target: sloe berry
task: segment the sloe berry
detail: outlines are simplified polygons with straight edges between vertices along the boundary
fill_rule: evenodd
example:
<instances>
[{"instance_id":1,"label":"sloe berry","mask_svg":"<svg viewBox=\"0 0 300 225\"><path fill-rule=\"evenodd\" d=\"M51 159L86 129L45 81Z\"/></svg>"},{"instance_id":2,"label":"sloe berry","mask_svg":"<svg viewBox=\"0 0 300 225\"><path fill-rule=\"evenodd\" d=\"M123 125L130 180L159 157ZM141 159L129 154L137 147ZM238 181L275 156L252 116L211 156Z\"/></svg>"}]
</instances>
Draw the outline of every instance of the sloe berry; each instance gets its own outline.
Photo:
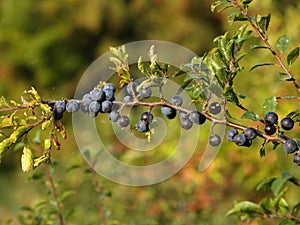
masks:
<instances>
[{"instance_id":1,"label":"sloe berry","mask_svg":"<svg viewBox=\"0 0 300 225\"><path fill-rule=\"evenodd\" d=\"M235 129L233 128L229 130L226 132L226 137L229 141L233 142L234 138L234 136L238 134L238 131Z\"/></svg>"},{"instance_id":2,"label":"sloe berry","mask_svg":"<svg viewBox=\"0 0 300 225\"><path fill-rule=\"evenodd\" d=\"M105 100L105 95L104 91L99 88L97 88L93 89L91 92L90 90L90 95L91 99L97 101L101 101Z\"/></svg>"},{"instance_id":3,"label":"sloe berry","mask_svg":"<svg viewBox=\"0 0 300 225\"><path fill-rule=\"evenodd\" d=\"M132 96L128 95L124 97L123 100L124 103L132 102L133 100Z\"/></svg>"},{"instance_id":4,"label":"sloe berry","mask_svg":"<svg viewBox=\"0 0 300 225\"><path fill-rule=\"evenodd\" d=\"M189 116L189 119L193 122L197 124L201 124L200 125L204 123L205 123L206 119L205 115L198 111L195 110L191 112Z\"/></svg>"},{"instance_id":5,"label":"sloe berry","mask_svg":"<svg viewBox=\"0 0 300 225\"><path fill-rule=\"evenodd\" d=\"M176 110L168 106L162 106L161 109L162 114L169 119L174 119L176 116Z\"/></svg>"},{"instance_id":6,"label":"sloe berry","mask_svg":"<svg viewBox=\"0 0 300 225\"><path fill-rule=\"evenodd\" d=\"M243 131L245 132L243 132L246 138L252 140L256 138L257 134L256 130L254 128L250 127L247 128Z\"/></svg>"},{"instance_id":7,"label":"sloe berry","mask_svg":"<svg viewBox=\"0 0 300 225\"><path fill-rule=\"evenodd\" d=\"M63 113L66 109L66 103L63 101L59 101L55 102L55 103L53 107L54 111L57 113Z\"/></svg>"},{"instance_id":8,"label":"sloe berry","mask_svg":"<svg viewBox=\"0 0 300 225\"><path fill-rule=\"evenodd\" d=\"M110 121L111 120L113 122L117 122L117 121L120 116L119 112L116 110L112 110L109 114L108 116Z\"/></svg>"},{"instance_id":9,"label":"sloe berry","mask_svg":"<svg viewBox=\"0 0 300 225\"><path fill-rule=\"evenodd\" d=\"M297 152L296 154L294 154L293 158L293 162L298 166L300 166L300 156Z\"/></svg>"},{"instance_id":10,"label":"sloe berry","mask_svg":"<svg viewBox=\"0 0 300 225\"><path fill-rule=\"evenodd\" d=\"M141 132L145 132L149 131L149 124L147 123L143 120L139 120L136 125L136 129Z\"/></svg>"},{"instance_id":11,"label":"sloe berry","mask_svg":"<svg viewBox=\"0 0 300 225\"><path fill-rule=\"evenodd\" d=\"M92 101L89 105L89 112L94 113L98 113L99 112L101 108L101 104L97 101Z\"/></svg>"},{"instance_id":12,"label":"sloe berry","mask_svg":"<svg viewBox=\"0 0 300 225\"><path fill-rule=\"evenodd\" d=\"M209 110L212 114L216 115L220 113L221 111L221 107L220 103L216 102L212 102L209 107Z\"/></svg>"},{"instance_id":13,"label":"sloe berry","mask_svg":"<svg viewBox=\"0 0 300 225\"><path fill-rule=\"evenodd\" d=\"M82 100L82 104L85 105L89 105L90 103L93 99L92 99L90 94L88 93L84 95L83 94Z\"/></svg>"},{"instance_id":14,"label":"sloe berry","mask_svg":"<svg viewBox=\"0 0 300 225\"><path fill-rule=\"evenodd\" d=\"M171 104L175 106L182 106L183 102L183 101L181 97L177 95L176 95L172 97L170 101Z\"/></svg>"},{"instance_id":15,"label":"sloe berry","mask_svg":"<svg viewBox=\"0 0 300 225\"><path fill-rule=\"evenodd\" d=\"M72 113L77 112L80 108L80 106L77 100L72 99L68 101L66 105L66 111L70 113Z\"/></svg>"},{"instance_id":16,"label":"sloe berry","mask_svg":"<svg viewBox=\"0 0 300 225\"><path fill-rule=\"evenodd\" d=\"M290 140L286 140L283 146L286 153L288 154L293 153L298 150L298 145L296 141L289 139Z\"/></svg>"},{"instance_id":17,"label":"sloe berry","mask_svg":"<svg viewBox=\"0 0 300 225\"><path fill-rule=\"evenodd\" d=\"M267 125L272 125L277 124L278 120L278 115L274 112L268 112L265 116L265 118L264 118Z\"/></svg>"},{"instance_id":18,"label":"sloe berry","mask_svg":"<svg viewBox=\"0 0 300 225\"><path fill-rule=\"evenodd\" d=\"M101 103L101 108L104 113L108 113L111 112L112 108L113 105L111 101L106 100Z\"/></svg>"},{"instance_id":19,"label":"sloe berry","mask_svg":"<svg viewBox=\"0 0 300 225\"><path fill-rule=\"evenodd\" d=\"M141 96L143 98L148 98L152 95L152 91L150 87L147 88L143 87L139 90L140 97Z\"/></svg>"},{"instance_id":20,"label":"sloe berry","mask_svg":"<svg viewBox=\"0 0 300 225\"><path fill-rule=\"evenodd\" d=\"M276 127L273 125L266 124L264 128L265 133L269 135L272 135L276 133Z\"/></svg>"},{"instance_id":21,"label":"sloe berry","mask_svg":"<svg viewBox=\"0 0 300 225\"><path fill-rule=\"evenodd\" d=\"M108 83L104 85L103 90L104 91L109 89L113 91L115 94L116 89L115 85L111 83Z\"/></svg>"},{"instance_id":22,"label":"sloe berry","mask_svg":"<svg viewBox=\"0 0 300 225\"><path fill-rule=\"evenodd\" d=\"M153 120L153 114L152 114L149 112L143 112L141 115L140 119L144 121L146 121L144 122L148 124L151 123Z\"/></svg>"},{"instance_id":23,"label":"sloe berry","mask_svg":"<svg viewBox=\"0 0 300 225\"><path fill-rule=\"evenodd\" d=\"M221 141L221 139L219 135L213 134L215 135L211 135L209 138L209 144L212 146L216 146L220 145Z\"/></svg>"},{"instance_id":24,"label":"sloe berry","mask_svg":"<svg viewBox=\"0 0 300 225\"><path fill-rule=\"evenodd\" d=\"M137 82L133 81L132 84L132 89L131 88L131 83L128 84L126 88L128 94L132 96L133 94L132 95L132 90L133 89L135 94L137 94L137 91L136 90L139 84Z\"/></svg>"},{"instance_id":25,"label":"sloe berry","mask_svg":"<svg viewBox=\"0 0 300 225\"><path fill-rule=\"evenodd\" d=\"M286 117L282 119L280 124L281 124L282 129L287 130L291 130L294 126L294 121L290 118Z\"/></svg>"},{"instance_id":26,"label":"sloe berry","mask_svg":"<svg viewBox=\"0 0 300 225\"><path fill-rule=\"evenodd\" d=\"M236 134L233 139L233 142L239 146L243 146L246 142L247 140L244 134Z\"/></svg>"},{"instance_id":27,"label":"sloe berry","mask_svg":"<svg viewBox=\"0 0 300 225\"><path fill-rule=\"evenodd\" d=\"M111 89L107 89L103 92L105 93L106 100L111 101L113 101L115 99L114 94L114 93Z\"/></svg>"},{"instance_id":28,"label":"sloe berry","mask_svg":"<svg viewBox=\"0 0 300 225\"><path fill-rule=\"evenodd\" d=\"M180 120L180 125L183 129L187 130L191 129L192 125L193 127L193 123L190 119L186 118L184 118Z\"/></svg>"},{"instance_id":29,"label":"sloe berry","mask_svg":"<svg viewBox=\"0 0 300 225\"><path fill-rule=\"evenodd\" d=\"M122 116L120 116L117 121L118 125L122 128L127 127L129 125L130 121L128 117L124 115Z\"/></svg>"}]
</instances>

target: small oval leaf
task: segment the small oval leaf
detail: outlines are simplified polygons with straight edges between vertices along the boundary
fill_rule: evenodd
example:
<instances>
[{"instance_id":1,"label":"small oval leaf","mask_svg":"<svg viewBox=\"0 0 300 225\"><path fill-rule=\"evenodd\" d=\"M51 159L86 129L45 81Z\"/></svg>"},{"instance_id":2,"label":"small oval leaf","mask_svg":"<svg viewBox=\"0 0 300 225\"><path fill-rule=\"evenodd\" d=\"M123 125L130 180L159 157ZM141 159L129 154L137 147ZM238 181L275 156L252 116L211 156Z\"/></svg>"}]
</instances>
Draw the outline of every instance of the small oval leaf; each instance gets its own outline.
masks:
<instances>
[{"instance_id":1,"label":"small oval leaf","mask_svg":"<svg viewBox=\"0 0 300 225\"><path fill-rule=\"evenodd\" d=\"M285 52L289 45L291 40L289 36L285 34L281 36L277 39L277 47L281 53Z\"/></svg>"}]
</instances>

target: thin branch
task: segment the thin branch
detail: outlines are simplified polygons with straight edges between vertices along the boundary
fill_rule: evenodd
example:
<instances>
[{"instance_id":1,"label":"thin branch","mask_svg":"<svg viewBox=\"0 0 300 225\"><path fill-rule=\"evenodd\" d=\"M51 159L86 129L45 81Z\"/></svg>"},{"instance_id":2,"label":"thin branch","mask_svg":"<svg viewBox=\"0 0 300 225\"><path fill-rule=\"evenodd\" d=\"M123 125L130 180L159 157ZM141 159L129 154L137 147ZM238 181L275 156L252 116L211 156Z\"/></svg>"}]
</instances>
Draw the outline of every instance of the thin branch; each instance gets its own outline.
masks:
<instances>
[{"instance_id":1,"label":"thin branch","mask_svg":"<svg viewBox=\"0 0 300 225\"><path fill-rule=\"evenodd\" d=\"M282 60L280 56L271 45L267 38L259 28L253 21L251 17L248 15L248 11L242 8L242 7L238 2L237 0L232 0L231 3L232 4L240 11L247 20L254 30L258 35L260 39L264 42L265 46L269 49L274 57L278 62L280 66L292 81L298 92L300 92L300 86L294 78L291 72L285 65Z\"/></svg>"}]
</instances>

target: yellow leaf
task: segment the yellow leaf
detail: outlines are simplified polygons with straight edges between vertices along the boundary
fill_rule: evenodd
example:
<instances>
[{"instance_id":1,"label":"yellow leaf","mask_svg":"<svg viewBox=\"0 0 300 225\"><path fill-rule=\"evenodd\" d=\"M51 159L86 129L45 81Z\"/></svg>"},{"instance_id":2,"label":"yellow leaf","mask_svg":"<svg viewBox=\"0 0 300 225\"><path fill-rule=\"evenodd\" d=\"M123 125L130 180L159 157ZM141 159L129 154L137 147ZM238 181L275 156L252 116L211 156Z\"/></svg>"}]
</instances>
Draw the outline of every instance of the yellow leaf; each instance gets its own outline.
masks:
<instances>
[{"instance_id":1,"label":"yellow leaf","mask_svg":"<svg viewBox=\"0 0 300 225\"><path fill-rule=\"evenodd\" d=\"M22 171L24 172L28 172L32 170L33 168L33 164L32 153L30 149L25 146L23 149L23 153L21 157L21 161Z\"/></svg>"}]
</instances>

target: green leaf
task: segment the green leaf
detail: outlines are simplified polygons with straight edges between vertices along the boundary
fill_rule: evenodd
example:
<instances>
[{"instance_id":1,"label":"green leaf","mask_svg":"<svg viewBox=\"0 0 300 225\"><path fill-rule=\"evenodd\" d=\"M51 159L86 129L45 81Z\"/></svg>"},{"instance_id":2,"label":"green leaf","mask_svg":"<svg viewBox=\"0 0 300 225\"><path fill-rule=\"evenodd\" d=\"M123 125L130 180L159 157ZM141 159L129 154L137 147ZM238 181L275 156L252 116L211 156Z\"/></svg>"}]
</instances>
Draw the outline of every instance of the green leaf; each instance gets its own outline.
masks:
<instances>
[{"instance_id":1,"label":"green leaf","mask_svg":"<svg viewBox=\"0 0 300 225\"><path fill-rule=\"evenodd\" d=\"M263 45L252 45L251 44L250 49L267 49L269 48Z\"/></svg>"},{"instance_id":2,"label":"green leaf","mask_svg":"<svg viewBox=\"0 0 300 225\"><path fill-rule=\"evenodd\" d=\"M259 205L249 201L242 201L244 202L240 202L234 205L234 208L229 211L226 215L228 216L242 213L251 214L263 214L264 212L263 208Z\"/></svg>"},{"instance_id":3,"label":"green leaf","mask_svg":"<svg viewBox=\"0 0 300 225\"><path fill-rule=\"evenodd\" d=\"M292 215L296 216L300 216L299 214L300 210L300 202L298 203L297 204L293 206L292 211Z\"/></svg>"},{"instance_id":4,"label":"green leaf","mask_svg":"<svg viewBox=\"0 0 300 225\"><path fill-rule=\"evenodd\" d=\"M261 146L259 153L260 153L260 157L264 157L265 155L265 149L267 142L267 140L265 139Z\"/></svg>"},{"instance_id":5,"label":"green leaf","mask_svg":"<svg viewBox=\"0 0 300 225\"><path fill-rule=\"evenodd\" d=\"M60 202L64 202L70 197L76 194L76 192L74 191L66 191L61 195L60 200Z\"/></svg>"},{"instance_id":6,"label":"green leaf","mask_svg":"<svg viewBox=\"0 0 300 225\"><path fill-rule=\"evenodd\" d=\"M288 180L292 178L292 176L287 172L283 172L281 177L275 179L275 180L272 184L271 189L274 195L277 196L280 192L283 186Z\"/></svg>"},{"instance_id":7,"label":"green leaf","mask_svg":"<svg viewBox=\"0 0 300 225\"><path fill-rule=\"evenodd\" d=\"M295 225L299 223L295 220L289 219L285 219L283 220L278 224L281 225Z\"/></svg>"},{"instance_id":8,"label":"green leaf","mask_svg":"<svg viewBox=\"0 0 300 225\"><path fill-rule=\"evenodd\" d=\"M241 118L244 119L249 119L253 121L259 121L260 119L259 115L258 115L253 112L248 111L244 113Z\"/></svg>"},{"instance_id":9,"label":"green leaf","mask_svg":"<svg viewBox=\"0 0 300 225\"><path fill-rule=\"evenodd\" d=\"M259 27L262 33L265 33L268 29L271 17L271 14L266 15L268 16L263 16L257 15L255 19L256 19L257 26Z\"/></svg>"},{"instance_id":10,"label":"green leaf","mask_svg":"<svg viewBox=\"0 0 300 225\"><path fill-rule=\"evenodd\" d=\"M277 39L277 47L282 54L287 49L289 45L291 40L289 36L285 34L281 36Z\"/></svg>"},{"instance_id":11,"label":"green leaf","mask_svg":"<svg viewBox=\"0 0 300 225\"><path fill-rule=\"evenodd\" d=\"M239 101L237 96L235 92L234 92L232 88L228 88L224 94L224 96L227 100L236 104L237 105L239 105Z\"/></svg>"},{"instance_id":12,"label":"green leaf","mask_svg":"<svg viewBox=\"0 0 300 225\"><path fill-rule=\"evenodd\" d=\"M271 97L267 99L266 98L263 105L263 109L264 113L271 112L275 112L278 104L277 102L277 98L275 97Z\"/></svg>"},{"instance_id":13,"label":"green leaf","mask_svg":"<svg viewBox=\"0 0 300 225\"><path fill-rule=\"evenodd\" d=\"M273 65L275 64L272 62L264 62L266 63L261 63L257 64L252 67L251 68L249 71L250 72L258 67L266 66Z\"/></svg>"},{"instance_id":14,"label":"green leaf","mask_svg":"<svg viewBox=\"0 0 300 225\"><path fill-rule=\"evenodd\" d=\"M289 65L293 64L298 57L299 57L299 53L300 49L299 47L297 47L291 51L288 55L287 58L287 62Z\"/></svg>"},{"instance_id":15,"label":"green leaf","mask_svg":"<svg viewBox=\"0 0 300 225\"><path fill-rule=\"evenodd\" d=\"M215 10L217 7L228 3L228 1L226 0L221 0L217 1L213 3L212 3L210 8L211 12L215 12Z\"/></svg>"},{"instance_id":16,"label":"green leaf","mask_svg":"<svg viewBox=\"0 0 300 225\"><path fill-rule=\"evenodd\" d=\"M261 189L265 191L269 191L271 188L272 184L276 178L277 177L269 177L265 178L260 184L259 183L256 189L257 191L261 190Z\"/></svg>"},{"instance_id":17,"label":"green leaf","mask_svg":"<svg viewBox=\"0 0 300 225\"><path fill-rule=\"evenodd\" d=\"M271 200L267 198L266 198L262 200L260 204L260 205L263 209L266 214L270 214L273 210L274 212L274 210Z\"/></svg>"}]
</instances>

